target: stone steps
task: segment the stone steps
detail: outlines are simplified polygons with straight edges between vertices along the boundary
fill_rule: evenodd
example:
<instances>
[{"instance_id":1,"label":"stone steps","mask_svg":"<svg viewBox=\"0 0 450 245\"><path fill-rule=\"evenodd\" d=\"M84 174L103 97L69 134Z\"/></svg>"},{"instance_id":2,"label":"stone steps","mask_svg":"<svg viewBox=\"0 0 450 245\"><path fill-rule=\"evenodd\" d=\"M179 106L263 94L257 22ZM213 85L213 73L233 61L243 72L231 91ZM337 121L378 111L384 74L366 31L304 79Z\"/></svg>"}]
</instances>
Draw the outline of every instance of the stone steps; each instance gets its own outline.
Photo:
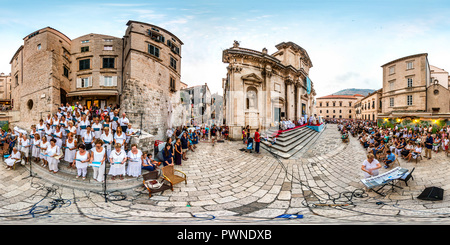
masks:
<instances>
[{"instance_id":1,"label":"stone steps","mask_svg":"<svg viewBox=\"0 0 450 245\"><path fill-rule=\"evenodd\" d=\"M69 167L69 163L65 161L61 160L58 166L59 171L57 173L49 172L47 167L41 166L41 162L39 163L32 162L32 173L50 183L60 186L72 188L80 190L99 192L104 191L104 184L93 179L93 172L92 167L88 167L87 175L85 181L81 178L76 178L77 174L77 170ZM129 190L143 185L142 180L142 176L136 177L127 176L125 175L123 181L116 177L116 179L112 180L110 175L106 175L106 188L108 192ZM107 164L106 173L109 173L109 164ZM30 166L28 162L25 166L29 169ZM147 173L144 169L142 173Z\"/></svg>"},{"instance_id":2,"label":"stone steps","mask_svg":"<svg viewBox=\"0 0 450 245\"><path fill-rule=\"evenodd\" d=\"M262 147L267 150L281 157L286 159L290 158L303 149L308 146L308 144L318 137L319 137L319 133L309 128L305 127L294 129L283 133L278 136L277 140L275 145L271 145L271 142L263 141Z\"/></svg>"}]
</instances>

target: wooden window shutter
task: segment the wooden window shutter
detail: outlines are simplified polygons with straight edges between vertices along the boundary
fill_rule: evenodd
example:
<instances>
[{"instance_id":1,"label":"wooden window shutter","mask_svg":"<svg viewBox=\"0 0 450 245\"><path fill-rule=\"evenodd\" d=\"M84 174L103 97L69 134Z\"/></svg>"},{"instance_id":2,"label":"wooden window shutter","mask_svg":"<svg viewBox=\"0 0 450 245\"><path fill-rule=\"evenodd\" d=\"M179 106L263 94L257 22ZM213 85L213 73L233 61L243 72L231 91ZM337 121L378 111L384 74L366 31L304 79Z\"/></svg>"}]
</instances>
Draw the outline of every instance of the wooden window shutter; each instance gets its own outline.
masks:
<instances>
[{"instance_id":1,"label":"wooden window shutter","mask_svg":"<svg viewBox=\"0 0 450 245\"><path fill-rule=\"evenodd\" d=\"M81 88L81 78L77 78L76 84L76 88Z\"/></svg>"},{"instance_id":2,"label":"wooden window shutter","mask_svg":"<svg viewBox=\"0 0 450 245\"><path fill-rule=\"evenodd\" d=\"M99 83L99 85L102 86L104 86L104 79L105 77L101 75L100 74L99 80L100 78Z\"/></svg>"},{"instance_id":3,"label":"wooden window shutter","mask_svg":"<svg viewBox=\"0 0 450 245\"><path fill-rule=\"evenodd\" d=\"M113 76L112 79L112 86L117 86L117 76Z\"/></svg>"}]
</instances>

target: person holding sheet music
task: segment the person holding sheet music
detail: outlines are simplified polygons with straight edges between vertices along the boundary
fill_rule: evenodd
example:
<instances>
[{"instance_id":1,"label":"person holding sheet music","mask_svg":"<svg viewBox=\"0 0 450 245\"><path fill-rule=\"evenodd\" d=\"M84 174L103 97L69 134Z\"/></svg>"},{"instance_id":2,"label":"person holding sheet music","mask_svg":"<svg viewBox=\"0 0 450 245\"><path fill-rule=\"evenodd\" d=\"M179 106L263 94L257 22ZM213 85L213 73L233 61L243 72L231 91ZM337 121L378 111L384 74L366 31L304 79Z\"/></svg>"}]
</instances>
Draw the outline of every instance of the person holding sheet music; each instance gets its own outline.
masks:
<instances>
[{"instance_id":1,"label":"person holding sheet music","mask_svg":"<svg viewBox=\"0 0 450 245\"><path fill-rule=\"evenodd\" d=\"M72 133L72 137L73 135L74 139L77 134L77 128L74 126L74 122L73 121L69 121L68 124L68 126L66 130L67 136L70 133Z\"/></svg>"},{"instance_id":2,"label":"person holding sheet music","mask_svg":"<svg viewBox=\"0 0 450 245\"><path fill-rule=\"evenodd\" d=\"M52 140L52 135L53 131L51 127L50 128L50 124L46 124L46 128L45 126L44 131L45 137L46 137L48 142L50 142L51 138Z\"/></svg>"},{"instance_id":3,"label":"person holding sheet music","mask_svg":"<svg viewBox=\"0 0 450 245\"><path fill-rule=\"evenodd\" d=\"M29 157L28 159L31 144L29 139L28 139L26 134L22 134L21 148L21 152L23 155L26 163L27 162L28 162Z\"/></svg>"},{"instance_id":4,"label":"person holding sheet music","mask_svg":"<svg viewBox=\"0 0 450 245\"><path fill-rule=\"evenodd\" d=\"M44 135L44 131L46 126L45 127L44 121L45 120L41 119L40 118L39 123L36 127L36 129L38 132L40 136L41 139Z\"/></svg>"},{"instance_id":5,"label":"person holding sheet music","mask_svg":"<svg viewBox=\"0 0 450 245\"><path fill-rule=\"evenodd\" d=\"M67 121L65 116L63 115L62 114L59 125L60 127L61 132L62 130L62 139L61 137L62 142L66 142L65 141L67 137L67 132L66 130L68 126L68 121Z\"/></svg>"},{"instance_id":6,"label":"person holding sheet music","mask_svg":"<svg viewBox=\"0 0 450 245\"><path fill-rule=\"evenodd\" d=\"M60 149L58 145L56 143L56 139L51 139L50 142L50 144L47 149L46 154L49 170L50 172L57 173L58 171L59 158L58 157L60 154Z\"/></svg>"},{"instance_id":7,"label":"person holding sheet music","mask_svg":"<svg viewBox=\"0 0 450 245\"><path fill-rule=\"evenodd\" d=\"M125 163L127 159L127 156L120 143L116 143L114 147L116 148L110 153L109 158L111 165L108 175L112 175L112 180L115 180L115 176L119 176L122 181L124 174L125 176Z\"/></svg>"},{"instance_id":8,"label":"person holding sheet music","mask_svg":"<svg viewBox=\"0 0 450 245\"><path fill-rule=\"evenodd\" d=\"M39 162L40 156L40 144L41 140L40 135L39 133L35 133L32 142L33 146L32 151L32 157L33 157L35 162Z\"/></svg>"},{"instance_id":9,"label":"person holding sheet music","mask_svg":"<svg viewBox=\"0 0 450 245\"><path fill-rule=\"evenodd\" d=\"M80 121L78 125L79 125L80 131L80 137L84 137L83 136L85 133L87 129L87 126L91 125L90 124L90 122L85 114L83 115L82 116L81 121Z\"/></svg>"},{"instance_id":10,"label":"person holding sheet music","mask_svg":"<svg viewBox=\"0 0 450 245\"><path fill-rule=\"evenodd\" d=\"M102 132L102 127L103 127L101 123L99 122L99 118L97 117L95 117L93 121L92 128L94 135L95 139L100 139Z\"/></svg>"},{"instance_id":11,"label":"person holding sheet music","mask_svg":"<svg viewBox=\"0 0 450 245\"><path fill-rule=\"evenodd\" d=\"M91 150L91 160L90 158L92 169L93 167L93 179L99 182L103 182L104 180L104 175L106 166L105 162L106 158L106 150L103 146L103 141L99 139L98 138L95 142L95 146L96 147Z\"/></svg>"},{"instance_id":12,"label":"person holding sheet music","mask_svg":"<svg viewBox=\"0 0 450 245\"><path fill-rule=\"evenodd\" d=\"M78 178L82 177L83 179L83 181L86 177L88 164L90 160L90 152L86 150L86 148L84 144L80 144L78 147L78 150L75 155L75 159L73 160L73 164L76 166L77 170L77 174L76 178Z\"/></svg>"},{"instance_id":13,"label":"person holding sheet music","mask_svg":"<svg viewBox=\"0 0 450 245\"><path fill-rule=\"evenodd\" d=\"M141 168L143 159L143 155L142 151L138 149L136 144L132 144L131 146L131 150L127 153L128 161L127 175L134 177L139 177L141 174Z\"/></svg>"},{"instance_id":14,"label":"person holding sheet music","mask_svg":"<svg viewBox=\"0 0 450 245\"><path fill-rule=\"evenodd\" d=\"M117 130L114 136L114 144L118 144L121 145L122 150L124 150L125 140L126 142L126 137L125 132L124 134L121 127L117 127Z\"/></svg>"},{"instance_id":15,"label":"person holding sheet music","mask_svg":"<svg viewBox=\"0 0 450 245\"><path fill-rule=\"evenodd\" d=\"M43 162L41 166L46 167L48 163L47 160L46 153L47 155L47 150L50 145L50 143L48 141L46 136L43 136L40 143L40 157Z\"/></svg>"},{"instance_id":16,"label":"person holding sheet music","mask_svg":"<svg viewBox=\"0 0 450 245\"><path fill-rule=\"evenodd\" d=\"M112 130L112 124L111 120L109 116L106 116L102 124L102 128L104 129L105 128L109 128L107 129Z\"/></svg>"},{"instance_id":17,"label":"person holding sheet music","mask_svg":"<svg viewBox=\"0 0 450 245\"><path fill-rule=\"evenodd\" d=\"M74 133L70 132L69 134L68 132L67 138L65 142L65 153L64 160L70 163L72 163L75 157L77 146L77 141L74 137ZM70 165L69 168L71 167Z\"/></svg>"},{"instance_id":18,"label":"person holding sheet music","mask_svg":"<svg viewBox=\"0 0 450 245\"><path fill-rule=\"evenodd\" d=\"M82 143L86 146L86 150L88 151L92 149L92 145L95 139L94 133L91 130L91 126L88 125L86 128L86 130L82 136Z\"/></svg>"},{"instance_id":19,"label":"person holding sheet music","mask_svg":"<svg viewBox=\"0 0 450 245\"><path fill-rule=\"evenodd\" d=\"M56 141L56 145L60 148L62 148L62 142L63 134L61 130L61 126L60 125L56 125L55 130L52 135L53 137Z\"/></svg>"},{"instance_id":20,"label":"person holding sheet music","mask_svg":"<svg viewBox=\"0 0 450 245\"><path fill-rule=\"evenodd\" d=\"M104 126L102 136L101 134L100 138L103 142L103 146L106 150L107 156L109 156L111 152L111 148L113 141L113 137L112 133L108 127L105 127Z\"/></svg>"}]
</instances>

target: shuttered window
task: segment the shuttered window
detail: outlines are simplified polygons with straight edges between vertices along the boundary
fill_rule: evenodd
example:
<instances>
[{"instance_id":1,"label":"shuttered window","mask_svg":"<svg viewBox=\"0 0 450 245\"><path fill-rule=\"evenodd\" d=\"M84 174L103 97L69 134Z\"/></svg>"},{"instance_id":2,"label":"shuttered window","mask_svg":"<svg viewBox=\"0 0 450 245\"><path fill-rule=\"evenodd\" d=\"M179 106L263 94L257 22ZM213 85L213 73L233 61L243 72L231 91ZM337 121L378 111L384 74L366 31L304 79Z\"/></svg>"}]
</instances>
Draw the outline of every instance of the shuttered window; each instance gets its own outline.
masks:
<instances>
[{"instance_id":1,"label":"shuttered window","mask_svg":"<svg viewBox=\"0 0 450 245\"><path fill-rule=\"evenodd\" d=\"M79 63L79 70L91 69L90 68L90 59L83 59L85 60L80 60Z\"/></svg>"},{"instance_id":2,"label":"shuttered window","mask_svg":"<svg viewBox=\"0 0 450 245\"><path fill-rule=\"evenodd\" d=\"M83 78L77 78L77 82L76 84L77 88L84 88L91 87L92 85L92 77L85 77Z\"/></svg>"},{"instance_id":3,"label":"shuttered window","mask_svg":"<svg viewBox=\"0 0 450 245\"><path fill-rule=\"evenodd\" d=\"M149 53L154 56L159 58L159 50L160 52L159 48L156 47L150 44L148 44L148 53Z\"/></svg>"},{"instance_id":4,"label":"shuttered window","mask_svg":"<svg viewBox=\"0 0 450 245\"><path fill-rule=\"evenodd\" d=\"M117 86L117 76L100 76L100 86L110 87Z\"/></svg>"},{"instance_id":5,"label":"shuttered window","mask_svg":"<svg viewBox=\"0 0 450 245\"><path fill-rule=\"evenodd\" d=\"M176 65L177 61L172 57L170 57L170 66L174 69L176 70L177 68L177 63Z\"/></svg>"}]
</instances>

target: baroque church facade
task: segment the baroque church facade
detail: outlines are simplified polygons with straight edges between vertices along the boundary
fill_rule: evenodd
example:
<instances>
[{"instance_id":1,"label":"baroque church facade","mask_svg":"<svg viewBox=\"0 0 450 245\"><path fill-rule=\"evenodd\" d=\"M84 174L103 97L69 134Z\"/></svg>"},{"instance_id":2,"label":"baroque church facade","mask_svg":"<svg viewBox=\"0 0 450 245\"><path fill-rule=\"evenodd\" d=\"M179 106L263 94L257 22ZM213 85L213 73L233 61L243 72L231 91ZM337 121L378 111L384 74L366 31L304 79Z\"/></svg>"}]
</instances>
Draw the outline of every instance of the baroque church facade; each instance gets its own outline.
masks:
<instances>
[{"instance_id":1,"label":"baroque church facade","mask_svg":"<svg viewBox=\"0 0 450 245\"><path fill-rule=\"evenodd\" d=\"M229 128L229 136L233 139L240 139L243 128L249 126L252 136L257 128L261 133L272 127L277 127L280 120L297 120L301 117L314 115L315 92L313 84L309 76L309 70L313 66L310 58L305 49L292 42L283 42L275 46L278 50L270 55L265 47L261 52L241 47L236 40L232 47L223 51L222 59L223 63L228 64L226 78L223 79L224 102L224 122Z\"/></svg>"}]
</instances>

